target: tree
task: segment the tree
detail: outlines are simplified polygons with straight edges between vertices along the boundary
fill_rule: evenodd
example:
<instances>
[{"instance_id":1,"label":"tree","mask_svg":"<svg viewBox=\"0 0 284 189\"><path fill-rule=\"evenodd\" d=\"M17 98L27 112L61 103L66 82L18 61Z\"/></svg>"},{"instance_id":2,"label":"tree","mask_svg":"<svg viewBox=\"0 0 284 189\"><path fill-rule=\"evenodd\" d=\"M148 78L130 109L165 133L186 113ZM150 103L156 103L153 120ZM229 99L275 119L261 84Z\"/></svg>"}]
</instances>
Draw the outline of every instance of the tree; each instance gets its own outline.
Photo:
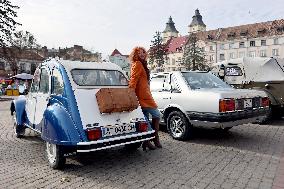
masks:
<instances>
[{"instance_id":1,"label":"tree","mask_svg":"<svg viewBox=\"0 0 284 189\"><path fill-rule=\"evenodd\" d=\"M163 64L164 66L167 51L166 46L166 45L162 43L162 40L161 33L157 31L153 38L154 38L151 42L149 56L149 64L157 63L157 65L160 69L161 68Z\"/></svg>"},{"instance_id":2,"label":"tree","mask_svg":"<svg viewBox=\"0 0 284 189\"><path fill-rule=\"evenodd\" d=\"M190 34L188 40L187 44L185 45L184 52L182 60L182 64L189 70L204 70L208 68L207 64L206 63L206 59L204 50L198 46L197 41L198 43L198 39L196 35L197 34Z\"/></svg>"},{"instance_id":3,"label":"tree","mask_svg":"<svg viewBox=\"0 0 284 189\"><path fill-rule=\"evenodd\" d=\"M30 50L38 49L40 46L35 38L33 34L27 31L18 31L13 34L11 39L10 41L11 47L7 48L4 48L5 57L4 55L4 57L9 64L11 69L12 70L14 75L17 74L19 67L18 65L19 59L25 51Z\"/></svg>"},{"instance_id":4,"label":"tree","mask_svg":"<svg viewBox=\"0 0 284 189\"><path fill-rule=\"evenodd\" d=\"M0 47L5 47L9 46L11 41L10 41L17 25L21 25L13 19L15 18L16 16L17 18L17 14L15 10L15 9L19 9L19 7L11 4L11 2L7 0L0 0Z\"/></svg>"}]
</instances>

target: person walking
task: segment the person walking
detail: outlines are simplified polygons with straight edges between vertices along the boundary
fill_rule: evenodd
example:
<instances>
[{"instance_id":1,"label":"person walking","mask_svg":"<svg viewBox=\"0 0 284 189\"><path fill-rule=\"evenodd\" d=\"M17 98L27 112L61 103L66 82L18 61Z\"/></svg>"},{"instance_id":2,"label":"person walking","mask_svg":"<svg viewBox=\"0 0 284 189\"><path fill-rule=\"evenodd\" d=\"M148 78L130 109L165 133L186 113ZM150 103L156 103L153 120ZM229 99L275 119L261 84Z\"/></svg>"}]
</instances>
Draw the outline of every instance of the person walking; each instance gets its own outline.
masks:
<instances>
[{"instance_id":1,"label":"person walking","mask_svg":"<svg viewBox=\"0 0 284 189\"><path fill-rule=\"evenodd\" d=\"M146 60L147 54L146 50L142 47L135 47L130 55L131 65L131 71L130 75L129 88L133 88L134 89L140 105L145 116L149 121L149 113L152 117L152 126L154 130L155 128L155 134L154 143L157 148L162 148L162 146L160 142L158 133L159 129L160 117L160 113L150 91L150 84L149 86L150 78L150 72L147 66L147 62ZM150 150L154 150L156 148L149 142L151 141L147 141L142 144L142 145L144 152L148 147Z\"/></svg>"}]
</instances>

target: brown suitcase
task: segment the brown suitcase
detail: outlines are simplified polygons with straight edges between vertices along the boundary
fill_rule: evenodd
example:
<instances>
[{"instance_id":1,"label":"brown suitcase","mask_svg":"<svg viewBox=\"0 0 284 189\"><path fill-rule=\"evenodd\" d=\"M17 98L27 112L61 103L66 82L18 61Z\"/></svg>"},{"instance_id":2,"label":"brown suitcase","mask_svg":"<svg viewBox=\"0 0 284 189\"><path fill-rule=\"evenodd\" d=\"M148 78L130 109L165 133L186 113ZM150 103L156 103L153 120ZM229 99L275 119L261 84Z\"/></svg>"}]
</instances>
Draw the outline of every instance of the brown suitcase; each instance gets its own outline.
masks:
<instances>
[{"instance_id":1,"label":"brown suitcase","mask_svg":"<svg viewBox=\"0 0 284 189\"><path fill-rule=\"evenodd\" d=\"M97 100L100 112L103 113L121 112L126 111L132 111L137 108L138 108L139 104L134 90L129 88L101 88L96 95Z\"/></svg>"},{"instance_id":2,"label":"brown suitcase","mask_svg":"<svg viewBox=\"0 0 284 189\"><path fill-rule=\"evenodd\" d=\"M113 103L111 93L109 89L107 88L103 88L105 89L101 89L96 93L96 97L99 109L101 113L111 113L113 111L114 105L113 106L112 101Z\"/></svg>"}]
</instances>

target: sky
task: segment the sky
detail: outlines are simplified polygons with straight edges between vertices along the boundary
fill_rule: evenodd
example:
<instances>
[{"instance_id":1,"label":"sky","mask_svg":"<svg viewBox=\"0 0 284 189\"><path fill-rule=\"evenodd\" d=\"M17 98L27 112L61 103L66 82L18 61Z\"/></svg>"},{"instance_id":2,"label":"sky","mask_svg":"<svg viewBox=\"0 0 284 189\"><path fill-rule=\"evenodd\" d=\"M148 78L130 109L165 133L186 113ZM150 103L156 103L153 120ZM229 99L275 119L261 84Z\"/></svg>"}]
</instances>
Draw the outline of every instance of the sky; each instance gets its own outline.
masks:
<instances>
[{"instance_id":1,"label":"sky","mask_svg":"<svg viewBox=\"0 0 284 189\"><path fill-rule=\"evenodd\" d=\"M9 0L15 5L19 5L18 14L16 20L22 24L17 30L25 30L31 32L35 37L41 46L46 46L49 48L70 47L75 44L80 45L89 50L102 53L103 57L109 56L116 47L123 54L130 54L131 50L136 46L142 46L149 48L155 32L164 30L169 17L171 16L180 35L188 35L188 27L194 14L195 9L199 9L208 30L259 22L269 21L277 19L284 19L284 5L283 0L212 0Z\"/></svg>"}]
</instances>

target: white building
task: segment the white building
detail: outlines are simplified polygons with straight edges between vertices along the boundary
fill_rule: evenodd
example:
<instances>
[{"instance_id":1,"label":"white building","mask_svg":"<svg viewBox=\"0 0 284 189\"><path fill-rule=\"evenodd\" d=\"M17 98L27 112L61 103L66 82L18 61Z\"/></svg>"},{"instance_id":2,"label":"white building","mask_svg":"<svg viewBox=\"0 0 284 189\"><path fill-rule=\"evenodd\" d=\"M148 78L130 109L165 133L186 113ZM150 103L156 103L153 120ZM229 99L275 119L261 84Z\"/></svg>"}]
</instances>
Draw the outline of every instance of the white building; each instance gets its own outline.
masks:
<instances>
[{"instance_id":1,"label":"white building","mask_svg":"<svg viewBox=\"0 0 284 189\"><path fill-rule=\"evenodd\" d=\"M116 48L109 57L109 61L116 64L122 68L126 73L129 77L130 75L130 64L129 55L122 55Z\"/></svg>"},{"instance_id":2,"label":"white building","mask_svg":"<svg viewBox=\"0 0 284 189\"><path fill-rule=\"evenodd\" d=\"M203 48L204 48L209 66L218 61L244 57L271 57L284 58L284 19L271 21L224 28L220 28L213 30L206 31L206 26L203 22L202 17L198 9L197 9L194 16L192 18L192 22L189 24L188 29L189 34L195 32L199 40L198 45ZM188 40L188 35L180 36L175 28L172 18L170 17L165 29L163 37L166 42L168 50L167 61L165 66L165 71L176 70L181 69L182 66L180 65L183 54L184 46Z\"/></svg>"}]
</instances>

